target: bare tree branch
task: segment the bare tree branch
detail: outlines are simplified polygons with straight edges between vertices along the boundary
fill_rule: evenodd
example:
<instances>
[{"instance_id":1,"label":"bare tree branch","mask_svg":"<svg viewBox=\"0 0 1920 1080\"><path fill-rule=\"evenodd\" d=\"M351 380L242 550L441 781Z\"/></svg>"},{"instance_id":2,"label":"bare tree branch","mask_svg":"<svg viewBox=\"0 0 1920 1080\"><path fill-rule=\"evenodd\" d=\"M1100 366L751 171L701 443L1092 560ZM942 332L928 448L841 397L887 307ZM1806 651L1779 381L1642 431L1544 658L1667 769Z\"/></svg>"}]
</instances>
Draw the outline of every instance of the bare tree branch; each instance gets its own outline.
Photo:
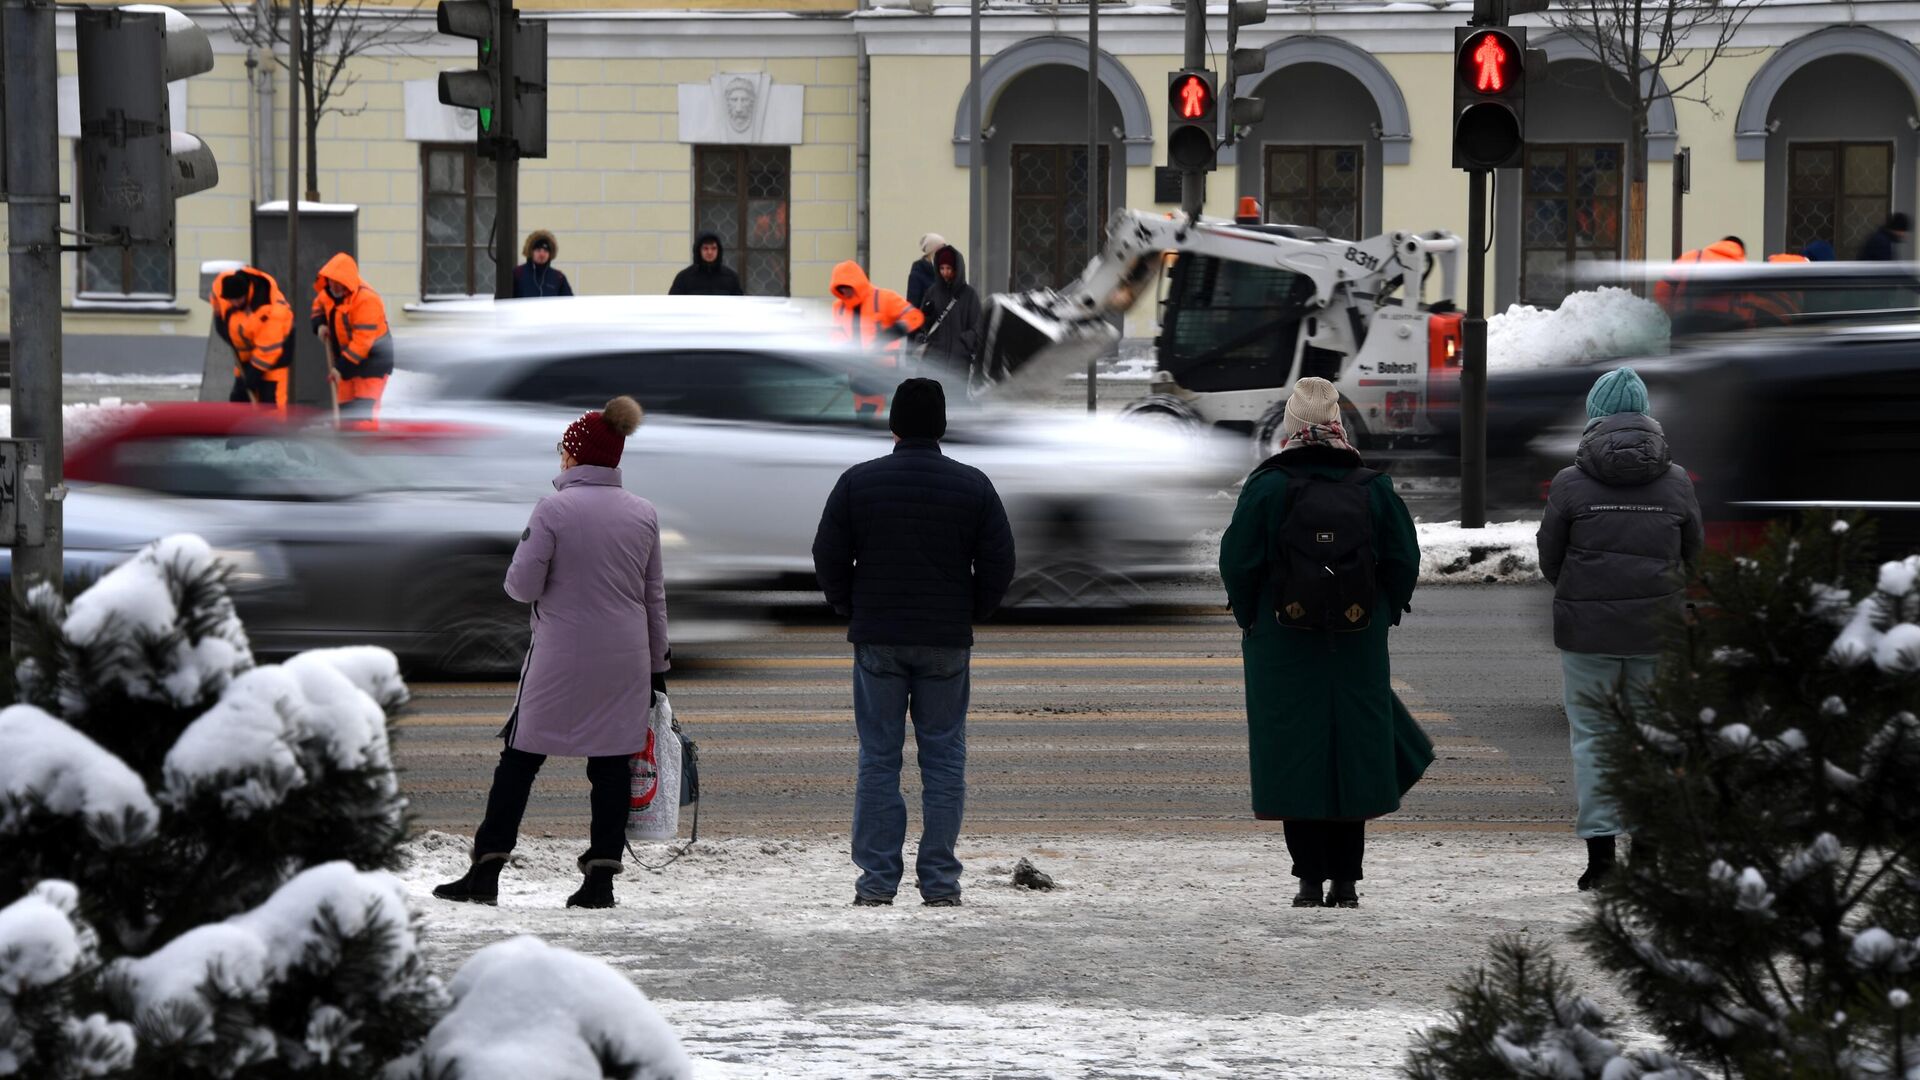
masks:
<instances>
[{"instance_id":1,"label":"bare tree branch","mask_svg":"<svg viewBox=\"0 0 1920 1080\"><path fill-rule=\"evenodd\" d=\"M295 86L305 87L309 96L303 103L308 198L318 198L318 129L328 115L348 117L364 112L365 104L351 105L345 99L360 82L351 69L355 59L377 53L407 55L409 48L433 36L431 32L411 29L413 18L419 14L421 0L405 5L371 5L365 0L303 0L302 11L303 62ZM219 0L231 21L230 32L237 43L267 52L279 68L288 69L287 44L288 0Z\"/></svg>"}]
</instances>

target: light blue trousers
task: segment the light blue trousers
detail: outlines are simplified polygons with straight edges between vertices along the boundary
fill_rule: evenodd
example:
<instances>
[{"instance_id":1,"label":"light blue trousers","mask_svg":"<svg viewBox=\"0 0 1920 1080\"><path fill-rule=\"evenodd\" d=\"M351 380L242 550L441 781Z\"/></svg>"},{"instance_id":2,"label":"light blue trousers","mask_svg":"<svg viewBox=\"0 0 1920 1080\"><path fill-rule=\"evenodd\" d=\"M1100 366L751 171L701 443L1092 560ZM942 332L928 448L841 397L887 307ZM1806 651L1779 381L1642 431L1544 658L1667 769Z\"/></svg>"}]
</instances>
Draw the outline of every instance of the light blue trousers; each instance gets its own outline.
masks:
<instances>
[{"instance_id":1,"label":"light blue trousers","mask_svg":"<svg viewBox=\"0 0 1920 1080\"><path fill-rule=\"evenodd\" d=\"M1609 714L1608 700L1623 690L1636 708L1647 703L1658 662L1658 656L1616 656L1563 651L1564 699L1569 722L1571 751L1578 802L1575 833L1583 839L1618 835L1624 831L1615 805L1600 793L1599 740Z\"/></svg>"}]
</instances>

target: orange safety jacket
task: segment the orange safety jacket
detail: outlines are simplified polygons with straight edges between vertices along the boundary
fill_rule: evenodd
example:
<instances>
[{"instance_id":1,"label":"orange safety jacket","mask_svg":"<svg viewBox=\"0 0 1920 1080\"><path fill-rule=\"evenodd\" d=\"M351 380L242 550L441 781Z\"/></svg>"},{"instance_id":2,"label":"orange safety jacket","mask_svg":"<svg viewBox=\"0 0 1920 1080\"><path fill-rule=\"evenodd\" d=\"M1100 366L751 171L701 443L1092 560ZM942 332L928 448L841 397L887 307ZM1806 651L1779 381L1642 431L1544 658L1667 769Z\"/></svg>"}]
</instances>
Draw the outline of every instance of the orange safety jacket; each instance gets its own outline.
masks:
<instances>
[{"instance_id":1,"label":"orange safety jacket","mask_svg":"<svg viewBox=\"0 0 1920 1080\"><path fill-rule=\"evenodd\" d=\"M366 398L378 402L394 369L391 336L383 300L361 277L355 260L345 252L336 254L324 265L315 280L311 319L314 330L327 326L332 338L332 363L339 376L335 399L341 404ZM328 282L338 284L348 295L337 302L328 291Z\"/></svg>"},{"instance_id":2,"label":"orange safety jacket","mask_svg":"<svg viewBox=\"0 0 1920 1080\"><path fill-rule=\"evenodd\" d=\"M1677 268L1673 276L1656 283L1654 289L1654 300L1670 317L1685 311L1734 316L1736 305L1734 297L1730 292L1709 292L1705 295L1690 297L1688 293L1688 271ZM1685 252L1675 262L1681 264L1736 263L1745 262L1745 251L1740 245L1728 240L1721 240L1704 248Z\"/></svg>"},{"instance_id":3,"label":"orange safety jacket","mask_svg":"<svg viewBox=\"0 0 1920 1080\"><path fill-rule=\"evenodd\" d=\"M234 376L262 401L276 401L284 406L285 384L289 367L293 313L277 281L266 272L250 265L221 273L214 280L210 293L216 333L233 349L235 357ZM223 294L227 284L237 276L251 282L247 300L228 300Z\"/></svg>"},{"instance_id":4,"label":"orange safety jacket","mask_svg":"<svg viewBox=\"0 0 1920 1080\"><path fill-rule=\"evenodd\" d=\"M885 365L897 367L899 350L906 339L925 324L925 315L898 293L874 286L857 263L845 260L833 269L830 281L834 298L833 313L836 340L870 351L877 351Z\"/></svg>"},{"instance_id":5,"label":"orange safety jacket","mask_svg":"<svg viewBox=\"0 0 1920 1080\"><path fill-rule=\"evenodd\" d=\"M1804 295L1798 290L1774 290L1754 293L1742 297L1750 311L1749 324L1754 326L1773 325L1788 325L1794 316L1804 311ZM1809 259L1802 255L1781 253L1768 256L1767 263L1774 264L1809 263Z\"/></svg>"}]
</instances>

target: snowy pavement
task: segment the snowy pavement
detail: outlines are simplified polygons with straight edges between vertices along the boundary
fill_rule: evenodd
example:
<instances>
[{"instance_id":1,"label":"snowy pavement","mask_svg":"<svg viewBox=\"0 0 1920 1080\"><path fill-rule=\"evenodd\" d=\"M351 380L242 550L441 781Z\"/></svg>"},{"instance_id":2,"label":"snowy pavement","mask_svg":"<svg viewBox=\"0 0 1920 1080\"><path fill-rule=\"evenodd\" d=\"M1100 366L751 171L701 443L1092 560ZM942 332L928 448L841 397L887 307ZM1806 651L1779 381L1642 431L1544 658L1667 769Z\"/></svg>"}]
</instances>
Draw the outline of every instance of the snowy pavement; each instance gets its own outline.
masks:
<instances>
[{"instance_id":1,"label":"snowy pavement","mask_svg":"<svg viewBox=\"0 0 1920 1080\"><path fill-rule=\"evenodd\" d=\"M1139 1078L1206 1077L1375 1078L1393 1074L1413 1035L1446 1009L1446 986L1484 956L1489 937L1510 931L1560 940L1586 903L1572 887L1584 858L1570 832L1397 831L1377 826L1370 836L1361 910L1295 910L1279 829L1251 825L1231 837L1010 836L964 838L966 907L924 910L906 889L893 909L855 909L844 838L704 841L660 874L630 868L616 886L623 906L610 912L565 911L580 842L523 841L496 908L453 906L430 898L432 885L460 874L468 841L434 832L414 841L415 863L404 875L437 969L448 973L481 946L527 932L607 960L635 980L682 1035L702 1078ZM1008 874L1020 856L1029 856L1062 886L1049 894L1013 889ZM1595 979L1582 980L1605 1006L1619 1004Z\"/></svg>"}]
</instances>

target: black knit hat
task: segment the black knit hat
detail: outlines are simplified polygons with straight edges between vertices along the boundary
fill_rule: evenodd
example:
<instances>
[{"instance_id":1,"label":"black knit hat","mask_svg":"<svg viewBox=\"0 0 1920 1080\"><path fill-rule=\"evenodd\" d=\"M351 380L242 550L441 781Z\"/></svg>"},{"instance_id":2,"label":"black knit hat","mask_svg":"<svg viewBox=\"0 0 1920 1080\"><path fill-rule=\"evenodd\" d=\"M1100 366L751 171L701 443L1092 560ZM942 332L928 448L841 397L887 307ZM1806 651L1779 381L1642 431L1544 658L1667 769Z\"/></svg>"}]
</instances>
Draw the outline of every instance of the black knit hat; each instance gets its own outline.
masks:
<instances>
[{"instance_id":1,"label":"black knit hat","mask_svg":"<svg viewBox=\"0 0 1920 1080\"><path fill-rule=\"evenodd\" d=\"M941 439L946 431L946 405L942 384L935 380L926 378L910 378L903 381L895 391L890 407L889 425L892 432L903 439Z\"/></svg>"}]
</instances>

